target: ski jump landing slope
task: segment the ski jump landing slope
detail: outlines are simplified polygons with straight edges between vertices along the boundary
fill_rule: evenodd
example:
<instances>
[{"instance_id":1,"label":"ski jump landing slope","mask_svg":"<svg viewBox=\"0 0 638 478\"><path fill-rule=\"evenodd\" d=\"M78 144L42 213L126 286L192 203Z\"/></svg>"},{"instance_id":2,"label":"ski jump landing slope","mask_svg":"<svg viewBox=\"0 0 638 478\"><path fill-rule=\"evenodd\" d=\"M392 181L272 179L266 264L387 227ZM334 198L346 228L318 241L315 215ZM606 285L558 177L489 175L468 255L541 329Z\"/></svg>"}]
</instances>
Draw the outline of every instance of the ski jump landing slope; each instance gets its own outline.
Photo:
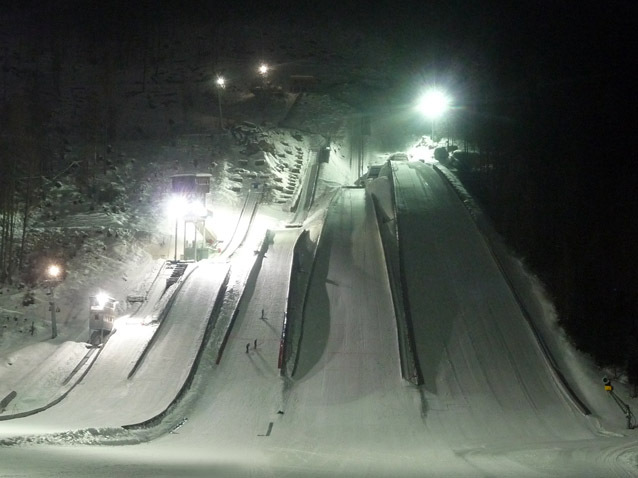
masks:
<instances>
[{"instance_id":1,"label":"ski jump landing slope","mask_svg":"<svg viewBox=\"0 0 638 478\"><path fill-rule=\"evenodd\" d=\"M153 333L153 328L142 324L152 304L148 303L139 311L139 315L118 320L117 331L107 343L94 365L81 382L59 404L33 416L3 422L0 428L0 436L32 435L42 433L50 433L92 427L116 427L149 419L166 409L175 397L186 379L195 358L216 298L228 270L228 265L220 263L200 263L186 279L168 313L163 319L154 342L132 379L127 377ZM163 288L166 280L158 280L156 287ZM154 291L148 296L159 300Z\"/></svg>"},{"instance_id":2,"label":"ski jump landing slope","mask_svg":"<svg viewBox=\"0 0 638 478\"><path fill-rule=\"evenodd\" d=\"M2 450L2 468L18 476L28 460L32 470L48 470L53 462L69 476L129 476L137 471L148 476L283 477L514 477L567 476L572 477L633 476L622 454L629 449L626 441L593 436L587 420L577 412L555 384L522 315L465 208L444 181L428 167L406 164L395 171L404 264L418 355L425 383L417 387L401 378L396 325L380 238L371 201L363 190L344 189L329 209L311 276L297 367L291 379L281 377L276 368L281 327L296 231L276 232L259 265L259 273L248 282L222 362L215 366L211 356L201 362L189 399L183 402L181 427L157 439L137 446L105 447L13 447ZM130 412L123 410L113 412L119 419Z\"/></svg>"},{"instance_id":3,"label":"ski jump landing slope","mask_svg":"<svg viewBox=\"0 0 638 478\"><path fill-rule=\"evenodd\" d=\"M423 378L424 414L427 427L455 447L478 446L487 443L518 443L545 440L575 440L593 437L587 420L573 406L552 376L532 331L487 244L467 210L451 187L431 166L419 162L409 163L392 162L392 166L396 203L402 271L405 281L417 356Z\"/></svg>"},{"instance_id":4,"label":"ski jump landing slope","mask_svg":"<svg viewBox=\"0 0 638 478\"><path fill-rule=\"evenodd\" d=\"M188 419L175 435L167 435L154 442L153 446L170 454L175 447L188 449L195 462L208 461L251 460L255 449L264 444L264 438L269 436L279 428L275 424L281 416L278 412L282 410L283 379L278 368L281 332L284 319L294 245L301 230L295 229L272 231L268 236L267 252L257 259L256 275L252 273L243 292L236 318L219 364L213 365L205 360L198 372L200 379L194 387L199 396L193 405L181 411Z\"/></svg>"},{"instance_id":5,"label":"ski jump landing slope","mask_svg":"<svg viewBox=\"0 0 638 478\"><path fill-rule=\"evenodd\" d=\"M166 435L152 444L153 449L189 448L189 460L199 463L228 464L233 470L228 476L324 476L402 476L405 470L423 470L426 462L431 470L443 470L453 458L451 452L434 447L421 419L420 396L416 388L407 386L401 377L394 315L381 245L372 204L364 190L345 189L332 204L324 227L310 284L297 365L291 380L279 376L276 368L282 317L285 307L286 281L281 280L289 273L297 231L277 231L265 255L256 281L247 285L230 341L220 364L210 375L194 410L183 412L188 419L175 435ZM438 463L432 463L433 454L445 458ZM264 308L266 320L259 318ZM469 471L462 463L458 469Z\"/></svg>"},{"instance_id":6,"label":"ski jump landing slope","mask_svg":"<svg viewBox=\"0 0 638 478\"><path fill-rule=\"evenodd\" d=\"M418 391L407 386L401 377L396 324L384 258L372 202L363 189L344 189L331 204L321 237L304 314L303 330L298 360L283 422L288 428L290 443L305 451L299 455L307 458L311 453L317 461L315 465L339 469L355 457L355 461L372 464L376 474L391 476L396 463L391 457L412 456L413 447L420 451L415 454L420 462L429 442L420 419L420 403Z\"/></svg>"}]
</instances>

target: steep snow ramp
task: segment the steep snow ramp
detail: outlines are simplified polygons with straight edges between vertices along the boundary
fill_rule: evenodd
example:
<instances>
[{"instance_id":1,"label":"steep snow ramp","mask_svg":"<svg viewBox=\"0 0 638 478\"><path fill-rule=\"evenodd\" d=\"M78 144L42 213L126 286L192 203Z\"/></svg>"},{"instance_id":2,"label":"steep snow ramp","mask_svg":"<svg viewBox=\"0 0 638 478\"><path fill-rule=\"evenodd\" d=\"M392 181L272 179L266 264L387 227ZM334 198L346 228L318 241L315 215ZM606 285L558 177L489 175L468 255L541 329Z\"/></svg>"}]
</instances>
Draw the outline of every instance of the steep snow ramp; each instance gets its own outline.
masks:
<instances>
[{"instance_id":1,"label":"steep snow ramp","mask_svg":"<svg viewBox=\"0 0 638 478\"><path fill-rule=\"evenodd\" d=\"M157 441L157 447L164 448L169 455L176 444L190 449L194 453L231 457L240 450L240 460L250 463L254 458L255 449L263 445L263 437L278 429L277 420L281 417L283 380L280 376L278 366L281 330L285 313L290 271L295 241L300 233L298 229L271 231L265 250L247 283L240 302L237 316L221 360L217 365L203 363L201 371L205 376L198 387L200 396L190 409L181 410L188 419L181 427L178 434L166 436Z\"/></svg>"},{"instance_id":2,"label":"steep snow ramp","mask_svg":"<svg viewBox=\"0 0 638 478\"><path fill-rule=\"evenodd\" d=\"M4 422L0 430L0 436L28 435L38 433L49 433L91 427L118 427L125 424L140 422L157 415L170 405L185 381L192 366L202 339L218 293L228 271L228 265L223 263L204 263L199 264L190 274L179 291L169 312L164 318L156 340L133 378L128 380L127 375L152 333L152 329L130 319L127 325L122 324L106 345L98 360L86 376L61 403L45 411L30 417Z\"/></svg>"},{"instance_id":3,"label":"steep snow ramp","mask_svg":"<svg viewBox=\"0 0 638 478\"><path fill-rule=\"evenodd\" d=\"M305 312L298 362L293 375L294 384L289 398L284 421L288 426L291 442L316 453L335 453L347 455L349 450L356 454L364 450L366 454L405 452L405 436L415 437L420 430L421 436L410 440L410 446L426 447L429 441L421 423L418 390L408 387L401 377L396 325L381 243L372 202L363 189L344 189L330 206L318 250Z\"/></svg>"},{"instance_id":4,"label":"steep snow ramp","mask_svg":"<svg viewBox=\"0 0 638 478\"><path fill-rule=\"evenodd\" d=\"M224 248L218 260L228 260L243 243L247 235L257 210L260 201L263 195L263 191L259 190L248 190L245 201L236 224L235 229L231 238Z\"/></svg>"},{"instance_id":5,"label":"steep snow ramp","mask_svg":"<svg viewBox=\"0 0 638 478\"><path fill-rule=\"evenodd\" d=\"M494 259L488 246L465 207L443 178L427 164L393 162L392 167L397 215L401 266L418 359L423 378L424 403L427 426L457 446L467 446L488 441L497 442L586 438L592 436L586 421L570 403L553 378L540 348L513 294Z\"/></svg>"},{"instance_id":6,"label":"steep snow ramp","mask_svg":"<svg viewBox=\"0 0 638 478\"><path fill-rule=\"evenodd\" d=\"M317 184L319 169L319 163L318 159L320 152L313 151L309 164L306 164L305 171L297 200L295 214L293 221L293 223L302 223L306 218L313 202Z\"/></svg>"}]
</instances>

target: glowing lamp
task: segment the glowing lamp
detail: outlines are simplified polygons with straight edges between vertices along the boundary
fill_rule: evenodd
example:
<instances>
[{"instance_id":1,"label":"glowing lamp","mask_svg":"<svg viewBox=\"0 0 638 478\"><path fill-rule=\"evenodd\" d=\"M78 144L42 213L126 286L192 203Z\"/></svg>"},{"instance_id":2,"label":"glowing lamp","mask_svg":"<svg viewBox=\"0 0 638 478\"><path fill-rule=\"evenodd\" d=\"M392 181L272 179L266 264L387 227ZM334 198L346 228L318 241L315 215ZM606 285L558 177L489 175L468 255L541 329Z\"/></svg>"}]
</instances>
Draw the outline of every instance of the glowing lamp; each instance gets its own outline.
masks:
<instances>
[{"instance_id":1,"label":"glowing lamp","mask_svg":"<svg viewBox=\"0 0 638 478\"><path fill-rule=\"evenodd\" d=\"M53 264L49 266L47 270L47 274L52 278L56 278L60 275L61 271L61 270L60 266Z\"/></svg>"},{"instance_id":2,"label":"glowing lamp","mask_svg":"<svg viewBox=\"0 0 638 478\"><path fill-rule=\"evenodd\" d=\"M443 92L441 90L433 89L424 94L419 101L418 108L424 115L433 120L442 116L449 107L450 102L450 98Z\"/></svg>"}]
</instances>

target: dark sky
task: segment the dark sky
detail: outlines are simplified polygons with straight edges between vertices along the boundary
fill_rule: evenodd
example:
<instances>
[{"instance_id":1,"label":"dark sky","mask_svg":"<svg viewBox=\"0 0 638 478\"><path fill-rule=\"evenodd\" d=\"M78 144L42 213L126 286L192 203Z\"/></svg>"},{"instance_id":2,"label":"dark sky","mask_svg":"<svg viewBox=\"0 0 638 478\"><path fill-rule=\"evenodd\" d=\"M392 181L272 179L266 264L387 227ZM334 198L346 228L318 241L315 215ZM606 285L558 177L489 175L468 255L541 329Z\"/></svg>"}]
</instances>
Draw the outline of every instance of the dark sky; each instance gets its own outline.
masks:
<instances>
[{"instance_id":1,"label":"dark sky","mask_svg":"<svg viewBox=\"0 0 638 478\"><path fill-rule=\"evenodd\" d=\"M520 61L530 55L547 58L547 62L561 64L567 70L592 70L592 64L603 63L608 66L625 62L630 49L635 48L636 6L632 1L608 2L592 1L568 2L545 0L529 2L511 2L511 6L503 6L504 2L446 0L442 1L372 1L350 0L309 2L300 0L227 1L193 0L186 1L166 0L160 2L148 0L133 2L122 0L59 0L52 2L40 2L32 0L10 0L4 12L17 11L27 12L42 25L58 22L62 25L84 28L134 28L159 19L179 18L185 21L219 22L241 19L251 20L261 16L278 15L295 21L326 25L327 30L336 25L343 29L353 25L370 33L398 38L424 50L437 49L444 53L465 49L468 53L487 48L493 56L501 56L515 68Z\"/></svg>"},{"instance_id":2,"label":"dark sky","mask_svg":"<svg viewBox=\"0 0 638 478\"><path fill-rule=\"evenodd\" d=\"M90 36L120 36L128 32L145 28L147 24L165 21L216 23L277 17L290 21L326 26L326 36L333 29L346 30L353 27L369 35L383 37L396 46L397 55L408 50L412 68L455 70L459 64L464 72L487 71L492 82L506 95L520 82L532 83L548 90L549 94L573 93L578 98L590 89L592 106L590 113L610 102L615 105L619 116L625 116L624 108L629 102L623 96L631 92L629 69L635 61L638 10L633 1L569 1L539 0L531 2L501 2L446 0L427 1L349 0L330 1L274 0L247 1L173 0L132 2L123 0L60 0L49 2L30 0L9 0L3 9L4 14L14 11L24 15L23 34L36 38L51 32L52 36L74 30ZM282 24L273 23L277 29Z\"/></svg>"},{"instance_id":3,"label":"dark sky","mask_svg":"<svg viewBox=\"0 0 638 478\"><path fill-rule=\"evenodd\" d=\"M218 24L230 21L249 22L262 18L266 27L283 29L290 22L323 26L327 36L339 31L354 29L388 41L397 60L403 61L407 71L420 81L432 75L452 81L467 104L490 103L504 119L514 114L538 128L530 140L537 141L539 136L556 148L571 142L588 143L583 149L609 152L618 157L634 129L634 81L629 69L635 61L637 21L635 1L602 2L541 0L530 2L513 2L507 7L501 2L449 0L441 1L372 1L350 0L308 2L299 0L226 1L189 0L139 1L58 0L54 2L38 2L34 0L12 0L3 13L19 12L24 20L21 24L22 34L34 38L52 38L73 31L94 42L96 38L120 38L128 32L142 31L150 24L166 22ZM526 112L520 107L526 100L529 104ZM406 72L397 72L397 77L406 76Z\"/></svg>"},{"instance_id":4,"label":"dark sky","mask_svg":"<svg viewBox=\"0 0 638 478\"><path fill-rule=\"evenodd\" d=\"M32 0L9 0L3 13L18 12L25 18L22 34L33 37L63 35L70 31L83 32L89 37L120 36L127 32L139 30L152 23L166 21L216 23L261 18L282 18L284 23L271 23L278 29L288 21L326 26L326 36L333 29L345 30L355 28L371 36L383 37L395 46L396 56L408 54L405 65L416 73L436 71L443 75L459 74L458 82L479 80L493 85L492 100L501 102L516 101L522 89L537 88L536 94L551 107L566 110L568 122L579 116L584 127L606 133L617 131L620 137L627 133L633 118L633 80L628 70L635 61L637 20L635 1L566 1L542 0L530 2L513 2L508 6L501 2L448 0L442 1L373 1L349 0L308 2L301 0L222 1L198 0L131 1L62 0L43 2Z\"/></svg>"}]
</instances>

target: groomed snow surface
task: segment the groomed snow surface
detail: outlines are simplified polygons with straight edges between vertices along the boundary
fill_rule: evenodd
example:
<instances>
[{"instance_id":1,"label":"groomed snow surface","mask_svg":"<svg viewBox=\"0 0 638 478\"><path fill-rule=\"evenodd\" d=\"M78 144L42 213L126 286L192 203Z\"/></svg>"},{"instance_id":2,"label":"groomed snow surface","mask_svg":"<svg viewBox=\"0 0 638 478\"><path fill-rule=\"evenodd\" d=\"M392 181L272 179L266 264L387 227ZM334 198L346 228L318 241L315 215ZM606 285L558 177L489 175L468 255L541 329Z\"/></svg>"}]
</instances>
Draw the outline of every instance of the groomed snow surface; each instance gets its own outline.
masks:
<instances>
[{"instance_id":1,"label":"groomed snow surface","mask_svg":"<svg viewBox=\"0 0 638 478\"><path fill-rule=\"evenodd\" d=\"M604 421L613 407L583 415L554 376L489 246L468 211L447 181L428 164L406 163L394 168L403 267L417 361L423 378L421 387L402 379L397 328L378 226L369 193L362 189L342 189L330 205L311 274L297 359L291 377L282 377L277 367L293 249L299 228L271 231L264 255L254 255L251 241L243 248L254 256L255 272L250 275L220 362L214 347L205 348L190 390L159 424L151 428L126 430L118 427L152 417L171 400L190 369L222 280L233 263L200 262L184 281L152 347L132 379L126 378L138 352L114 356L115 345L133 340L128 332L136 329L135 316L113 336L85 378L59 404L30 417L1 422L0 476L220 476L326 476L583 477L638 476L634 435Z\"/></svg>"}]
</instances>

